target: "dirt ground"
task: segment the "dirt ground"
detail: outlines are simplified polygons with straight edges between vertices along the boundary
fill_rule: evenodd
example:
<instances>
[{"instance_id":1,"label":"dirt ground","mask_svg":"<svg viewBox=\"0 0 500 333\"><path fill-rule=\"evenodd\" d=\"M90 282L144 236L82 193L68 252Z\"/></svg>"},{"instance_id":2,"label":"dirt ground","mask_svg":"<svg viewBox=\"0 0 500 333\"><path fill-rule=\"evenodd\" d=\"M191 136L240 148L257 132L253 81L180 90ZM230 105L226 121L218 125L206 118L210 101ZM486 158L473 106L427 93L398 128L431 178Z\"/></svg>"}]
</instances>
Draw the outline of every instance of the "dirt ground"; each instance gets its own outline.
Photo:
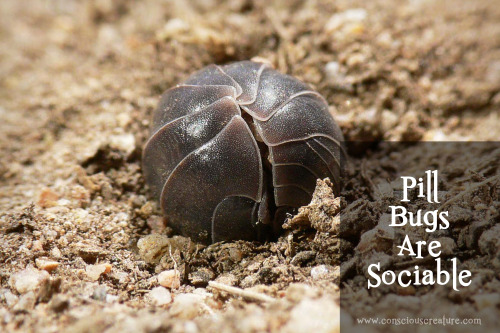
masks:
<instances>
[{"instance_id":1,"label":"dirt ground","mask_svg":"<svg viewBox=\"0 0 500 333\"><path fill-rule=\"evenodd\" d=\"M451 253L460 253L463 266L474 268L479 281L465 295L438 288L430 290L401 290L389 288L367 293L365 263L386 256L388 266L402 267L406 264L387 260L393 243L370 238L384 213L382 205L389 201L376 188L389 177L411 169L413 148L394 145L374 145L365 141L500 141L500 7L497 1L434 1L428 0L326 1L132 1L0 0L0 331L15 332L237 332L336 332L339 327L339 310L348 309L341 325L351 327L358 308L394 315L430 315L432 310L424 306L426 295L440 296L438 306L447 306L459 316L481 311L492 332L497 329L500 312L499 192L498 183L500 149L482 146L451 162L446 149L430 157L460 171L445 179L450 199L457 195L465 181L478 185L453 202L455 206L474 201L473 213L457 215L447 237ZM288 222L280 240L269 243L232 242L205 247L178 236L164 226L157 203L149 197L140 168L142 147L148 135L148 125L160 94L205 65L256 58L266 59L278 70L301 78L324 95L347 140L359 142L348 147L353 159L342 198L334 198L328 182L319 181L313 202ZM389 328L365 326L366 333ZM239 289L222 290L221 284Z\"/></svg>"}]
</instances>

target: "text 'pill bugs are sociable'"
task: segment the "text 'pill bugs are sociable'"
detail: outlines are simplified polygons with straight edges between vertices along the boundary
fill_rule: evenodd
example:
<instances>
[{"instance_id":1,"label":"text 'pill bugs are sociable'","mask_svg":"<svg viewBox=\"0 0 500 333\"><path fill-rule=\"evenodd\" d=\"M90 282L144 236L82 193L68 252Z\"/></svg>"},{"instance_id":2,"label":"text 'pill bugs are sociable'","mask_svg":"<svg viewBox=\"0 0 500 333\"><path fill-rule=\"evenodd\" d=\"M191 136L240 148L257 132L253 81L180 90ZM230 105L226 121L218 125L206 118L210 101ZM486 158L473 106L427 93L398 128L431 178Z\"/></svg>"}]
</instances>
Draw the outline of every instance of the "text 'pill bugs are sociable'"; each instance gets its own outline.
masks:
<instances>
[{"instance_id":1,"label":"text 'pill bugs are sociable'","mask_svg":"<svg viewBox=\"0 0 500 333\"><path fill-rule=\"evenodd\" d=\"M243 61L223 66L211 65L193 74L183 83L165 92L154 114L151 133L143 151L143 169L147 183L155 196L160 200L161 208L169 226L178 233L204 243L242 239L246 240L265 239L282 225L287 213L310 202L318 178L331 178L336 194L341 190L341 164L344 157L342 133L329 112L325 99L305 84L293 77L279 73L266 64L249 61Z\"/></svg>"}]
</instances>

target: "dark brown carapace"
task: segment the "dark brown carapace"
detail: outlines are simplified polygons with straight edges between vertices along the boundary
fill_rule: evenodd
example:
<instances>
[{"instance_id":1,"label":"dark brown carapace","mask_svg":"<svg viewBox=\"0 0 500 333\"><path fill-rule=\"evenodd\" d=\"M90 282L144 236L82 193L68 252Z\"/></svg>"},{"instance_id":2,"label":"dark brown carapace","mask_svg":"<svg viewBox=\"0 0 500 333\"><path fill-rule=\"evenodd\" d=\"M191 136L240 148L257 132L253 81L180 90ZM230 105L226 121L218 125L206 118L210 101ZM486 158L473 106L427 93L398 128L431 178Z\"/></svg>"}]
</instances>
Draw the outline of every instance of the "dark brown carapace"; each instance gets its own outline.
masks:
<instances>
[{"instance_id":1,"label":"dark brown carapace","mask_svg":"<svg viewBox=\"0 0 500 333\"><path fill-rule=\"evenodd\" d=\"M267 238L283 221L286 213L310 202L317 178L331 178L337 194L341 187L341 165L345 155L342 145L343 135L328 110L328 106L323 97L295 78L282 74L262 63L244 61L223 66L211 65L195 73L183 83L165 92L154 115L151 136L145 146L143 156L143 168L148 185L160 201L162 210L169 226L179 233L204 243L241 239L250 240Z\"/></svg>"}]
</instances>

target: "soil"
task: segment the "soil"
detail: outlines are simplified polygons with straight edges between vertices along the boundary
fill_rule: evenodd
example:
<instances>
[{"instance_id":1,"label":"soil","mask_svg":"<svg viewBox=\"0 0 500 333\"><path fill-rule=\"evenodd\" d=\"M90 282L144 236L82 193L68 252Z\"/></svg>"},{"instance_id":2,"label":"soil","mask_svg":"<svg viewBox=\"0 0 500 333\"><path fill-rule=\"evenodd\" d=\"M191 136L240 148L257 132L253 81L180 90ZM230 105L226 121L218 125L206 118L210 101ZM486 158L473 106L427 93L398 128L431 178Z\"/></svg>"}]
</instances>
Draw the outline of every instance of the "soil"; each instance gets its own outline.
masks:
<instances>
[{"instance_id":1,"label":"soil","mask_svg":"<svg viewBox=\"0 0 500 333\"><path fill-rule=\"evenodd\" d=\"M338 331L340 318L345 328L352 327L356 314L367 312L395 316L430 316L433 309L424 306L427 297L461 318L482 311L485 329L496 330L500 313L499 191L498 182L500 149L483 144L456 157L446 145L427 150L398 144L375 144L382 141L500 141L500 6L494 1L310 1L113 1L33 1L0 1L0 330L10 332L158 332L268 332ZM263 243L238 241L204 246L172 233L164 223L157 203L149 196L141 171L141 155L152 115L161 93L189 76L194 71L214 62L221 64L255 58L267 61L279 70L309 83L325 97L349 144L350 168L342 197L334 197L329 180L319 180L312 203L286 222L283 234L276 242ZM455 293L448 288L412 289L384 288L366 291L366 263L383 260L392 269L409 265L393 258L394 239L377 232L390 199L380 189L382 184L396 175L414 171L410 162L420 158L451 169L445 179L450 211L456 212L449 232L440 234L450 254L460 255L461 265L473 269L478 281L464 293ZM221 290L220 284L237 287L242 293ZM384 326L364 326L366 332L389 329ZM170 279L159 279L160 272L174 270ZM464 192L464 182L473 186Z\"/></svg>"}]
</instances>

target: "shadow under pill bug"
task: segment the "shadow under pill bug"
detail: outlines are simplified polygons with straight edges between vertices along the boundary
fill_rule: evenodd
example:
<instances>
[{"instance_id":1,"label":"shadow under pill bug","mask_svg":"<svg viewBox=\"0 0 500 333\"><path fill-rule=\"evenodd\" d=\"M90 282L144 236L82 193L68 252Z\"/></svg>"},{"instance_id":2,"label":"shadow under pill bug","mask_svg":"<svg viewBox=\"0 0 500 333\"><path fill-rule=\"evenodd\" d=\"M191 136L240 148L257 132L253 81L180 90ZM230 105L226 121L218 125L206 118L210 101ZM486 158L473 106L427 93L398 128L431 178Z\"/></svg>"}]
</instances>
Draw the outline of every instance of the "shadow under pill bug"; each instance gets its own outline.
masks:
<instances>
[{"instance_id":1,"label":"shadow under pill bug","mask_svg":"<svg viewBox=\"0 0 500 333\"><path fill-rule=\"evenodd\" d=\"M331 178L337 195L341 188L341 166L344 155L342 133L329 112L325 98L294 77L282 74L265 64L249 61L244 61L223 66L211 65L193 74L184 83L165 91L153 117L151 136L144 147L142 163L146 181L155 197L159 198L162 211L170 227L178 233L204 243L241 239L248 240L267 240L279 230L286 216L300 206L307 205L311 199L318 178Z\"/></svg>"}]
</instances>

